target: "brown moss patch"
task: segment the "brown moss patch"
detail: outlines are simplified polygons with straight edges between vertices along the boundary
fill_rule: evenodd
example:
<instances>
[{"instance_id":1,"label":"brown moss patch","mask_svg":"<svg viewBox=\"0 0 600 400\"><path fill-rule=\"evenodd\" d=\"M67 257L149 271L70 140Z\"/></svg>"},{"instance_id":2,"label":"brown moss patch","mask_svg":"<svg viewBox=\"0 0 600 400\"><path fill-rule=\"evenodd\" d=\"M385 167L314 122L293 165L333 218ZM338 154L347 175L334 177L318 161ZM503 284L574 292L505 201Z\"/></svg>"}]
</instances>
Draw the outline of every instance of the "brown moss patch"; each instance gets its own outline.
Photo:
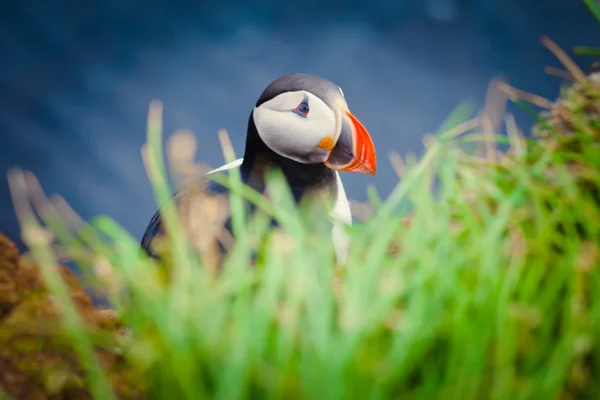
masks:
<instances>
[{"instance_id":1,"label":"brown moss patch","mask_svg":"<svg viewBox=\"0 0 600 400\"><path fill-rule=\"evenodd\" d=\"M14 399L91 399L86 383L85 372L70 340L64 334L59 313L52 296L45 287L37 266L20 258L18 248L5 236L0 233L0 390ZM97 357L112 384L116 395L120 398L139 398L139 382L119 354L119 343L123 328L112 310L98 310L94 308L91 299L82 289L74 273L65 267L60 267L60 273L68 286L72 300L95 340Z\"/></svg>"}]
</instances>

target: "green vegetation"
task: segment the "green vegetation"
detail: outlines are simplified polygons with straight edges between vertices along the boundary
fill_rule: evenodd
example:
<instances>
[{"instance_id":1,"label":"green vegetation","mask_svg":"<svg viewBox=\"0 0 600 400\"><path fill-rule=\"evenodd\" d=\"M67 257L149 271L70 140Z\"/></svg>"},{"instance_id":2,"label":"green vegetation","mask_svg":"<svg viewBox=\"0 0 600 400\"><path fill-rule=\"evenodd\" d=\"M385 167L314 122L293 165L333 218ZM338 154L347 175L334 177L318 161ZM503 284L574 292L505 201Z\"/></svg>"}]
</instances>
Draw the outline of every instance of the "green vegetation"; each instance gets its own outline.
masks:
<instances>
[{"instance_id":1,"label":"green vegetation","mask_svg":"<svg viewBox=\"0 0 600 400\"><path fill-rule=\"evenodd\" d=\"M333 246L306 227L304 212L295 208L285 185L275 175L269 183L274 203L243 187L234 173L226 183L234 190L234 228L239 239L221 271L203 267L199 255L184 241L176 210L168 205L165 212L170 240L166 265L161 266L141 253L138 241L105 216L83 223L58 199L46 200L32 176L13 171L9 179L25 239L61 314L66 341L78 356L92 398L223 399L251 398L320 399L590 399L600 392L600 76L586 76L573 65L567 65L576 82L563 90L560 100L541 117L531 140L520 135L509 114L504 120L509 135L493 135L490 113L470 118L460 107L427 142L427 150L421 158L411 157L402 165L394 158L402 179L387 200L379 201L373 193L374 217L349 229L353 241L347 266L333 267ZM75 258L87 277L104 289L127 333L101 335L82 315L57 267L56 249ZM163 161L160 107L152 105L145 160L160 204L166 204L171 194ZM98 353L100 347L120 356L116 365L125 384L107 370ZM257 203L261 212L252 220L244 221L242 196ZM266 215L275 217L283 227L277 234L267 228ZM256 268L249 268L251 252L260 252ZM496 144L508 145L508 151L500 154ZM234 157L225 145L227 161Z\"/></svg>"}]
</instances>

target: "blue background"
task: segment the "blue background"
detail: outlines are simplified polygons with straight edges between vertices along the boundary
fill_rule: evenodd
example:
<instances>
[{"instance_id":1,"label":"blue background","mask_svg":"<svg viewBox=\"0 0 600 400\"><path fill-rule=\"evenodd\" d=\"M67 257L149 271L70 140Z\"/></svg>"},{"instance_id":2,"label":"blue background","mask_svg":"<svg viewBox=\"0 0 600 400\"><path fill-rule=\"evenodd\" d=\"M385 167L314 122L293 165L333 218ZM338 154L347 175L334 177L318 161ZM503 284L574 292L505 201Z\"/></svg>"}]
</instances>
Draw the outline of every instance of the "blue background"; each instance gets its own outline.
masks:
<instances>
[{"instance_id":1,"label":"blue background","mask_svg":"<svg viewBox=\"0 0 600 400\"><path fill-rule=\"evenodd\" d=\"M544 66L560 64L538 41L546 34L569 52L574 45L600 45L600 30L592 17L578 0L473 0L295 1L213 2L113 0L85 1L9 1L0 6L0 171L16 166L35 172L47 192L61 193L84 218L108 213L138 238L156 207L139 153L144 142L148 103L156 97L164 102L166 134L185 127L196 133L200 142L198 160L215 167L223 163L216 131L221 128L228 129L238 154L242 154L248 114L263 88L276 77L291 72L306 72L324 76L341 85L352 110L372 133L380 157L377 177L347 174L343 177L350 199L365 200L367 184L373 184L385 197L398 181L387 159L388 152L421 152L423 133L434 130L459 102L466 100L482 103L489 80L499 76L514 86L552 99L557 95L560 79L543 74ZM0 230L18 240L18 229L4 174L0 181ZM528 130L532 118L512 107L522 128ZM592 61L588 58L576 58L584 67Z\"/></svg>"}]
</instances>

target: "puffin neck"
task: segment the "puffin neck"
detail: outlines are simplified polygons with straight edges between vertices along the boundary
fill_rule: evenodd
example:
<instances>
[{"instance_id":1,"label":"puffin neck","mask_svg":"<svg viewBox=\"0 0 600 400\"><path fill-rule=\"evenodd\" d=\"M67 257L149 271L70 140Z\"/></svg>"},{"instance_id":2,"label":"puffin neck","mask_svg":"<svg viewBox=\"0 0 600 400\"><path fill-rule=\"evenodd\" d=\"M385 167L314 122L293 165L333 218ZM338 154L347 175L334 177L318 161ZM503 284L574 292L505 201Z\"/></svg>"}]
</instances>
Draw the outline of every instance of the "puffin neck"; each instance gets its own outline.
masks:
<instances>
[{"instance_id":1,"label":"puffin neck","mask_svg":"<svg viewBox=\"0 0 600 400\"><path fill-rule=\"evenodd\" d=\"M252 112L249 119L245 150L243 162L241 166L241 170L244 180L254 186L259 186L264 187L264 174L269 167L273 167L280 168L286 179L296 199L298 201L307 190L317 190L326 187L333 191L335 197L337 190L335 172L322 163L316 164L303 164L279 155L269 148L267 146L261 138L254 123L253 114Z\"/></svg>"}]
</instances>

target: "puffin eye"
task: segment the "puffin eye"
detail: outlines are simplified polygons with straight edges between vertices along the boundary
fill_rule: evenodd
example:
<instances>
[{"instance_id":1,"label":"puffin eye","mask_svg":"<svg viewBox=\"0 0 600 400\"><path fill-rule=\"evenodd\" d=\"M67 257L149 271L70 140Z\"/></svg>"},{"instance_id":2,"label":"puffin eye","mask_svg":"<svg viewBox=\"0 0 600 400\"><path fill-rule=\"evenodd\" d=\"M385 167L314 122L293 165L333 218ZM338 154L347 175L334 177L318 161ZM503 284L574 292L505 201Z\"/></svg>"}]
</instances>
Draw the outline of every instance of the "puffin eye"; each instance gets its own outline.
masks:
<instances>
[{"instance_id":1,"label":"puffin eye","mask_svg":"<svg viewBox=\"0 0 600 400\"><path fill-rule=\"evenodd\" d=\"M308 114L310 110L308 103L308 98L306 95L303 100L293 111L297 114L303 117L307 117Z\"/></svg>"}]
</instances>

